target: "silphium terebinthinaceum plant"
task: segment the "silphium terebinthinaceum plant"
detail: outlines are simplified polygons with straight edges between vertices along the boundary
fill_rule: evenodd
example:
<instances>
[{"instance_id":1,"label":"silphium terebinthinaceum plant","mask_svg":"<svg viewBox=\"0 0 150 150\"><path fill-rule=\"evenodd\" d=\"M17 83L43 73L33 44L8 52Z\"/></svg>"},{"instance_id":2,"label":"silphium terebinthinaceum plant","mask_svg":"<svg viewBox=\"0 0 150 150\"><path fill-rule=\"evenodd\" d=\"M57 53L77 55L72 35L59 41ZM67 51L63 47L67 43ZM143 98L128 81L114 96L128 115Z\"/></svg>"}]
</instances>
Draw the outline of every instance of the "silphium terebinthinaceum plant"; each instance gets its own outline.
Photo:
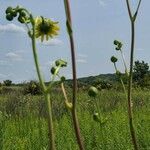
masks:
<instances>
[{"instance_id":1,"label":"silphium terebinthinaceum plant","mask_svg":"<svg viewBox=\"0 0 150 150\"><path fill-rule=\"evenodd\" d=\"M51 70L52 77L51 81L48 86L46 85L40 69L40 65L39 63L36 45L36 38L41 38L42 43L45 37L47 41L50 38L52 38L58 34L59 29L58 22L55 22L50 19L46 18L45 18L42 16L34 18L32 14L27 10L26 9L19 6L15 7L17 8L8 7L6 10L6 18L8 21L12 21L13 19L17 17L19 22L23 24L27 27L28 34L32 42L32 44L33 56L37 73L40 84L46 100L47 102L47 113L49 136L49 150L55 150L56 148L55 144L54 131L53 123L52 110L52 105L50 96L50 92L56 76L58 76L59 70L62 68L67 66L67 62L61 59L57 60L55 63L55 67L52 67Z\"/></svg>"},{"instance_id":2,"label":"silphium terebinthinaceum plant","mask_svg":"<svg viewBox=\"0 0 150 150\"><path fill-rule=\"evenodd\" d=\"M135 150L138 150L139 148L136 135L135 130L133 123L133 114L132 109L133 105L132 100L132 86L133 70L134 54L135 38L135 21L136 21L139 10L142 0L138 0L137 7L135 11L136 12L132 12L132 11L129 0L126 0L126 3L128 12L131 25L131 41L130 58L130 64L129 73L128 73L126 65L125 66L125 74L126 72L128 76L128 86L127 91L126 93L125 86L124 89L127 97L128 105L128 112L129 124L131 136L132 143ZM115 49L118 50L120 50L120 52L122 52L121 50L119 46L118 45L119 41L115 40L114 43L118 47L119 47L119 49ZM114 59L111 59L111 60L114 64L115 65L116 61L115 63ZM125 62L123 57L122 57L124 62ZM117 70L115 66L116 71L117 73ZM124 84L122 85L124 86Z\"/></svg>"}]
</instances>

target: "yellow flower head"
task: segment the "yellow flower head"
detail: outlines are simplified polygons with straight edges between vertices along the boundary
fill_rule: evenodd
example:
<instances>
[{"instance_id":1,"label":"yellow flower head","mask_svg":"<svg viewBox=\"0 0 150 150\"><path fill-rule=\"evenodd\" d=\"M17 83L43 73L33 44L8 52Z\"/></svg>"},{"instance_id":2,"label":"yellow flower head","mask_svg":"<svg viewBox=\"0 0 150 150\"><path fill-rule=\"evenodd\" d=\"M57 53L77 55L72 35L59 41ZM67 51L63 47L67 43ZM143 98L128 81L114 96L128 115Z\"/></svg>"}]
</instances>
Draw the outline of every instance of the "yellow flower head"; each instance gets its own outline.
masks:
<instances>
[{"instance_id":1,"label":"yellow flower head","mask_svg":"<svg viewBox=\"0 0 150 150\"><path fill-rule=\"evenodd\" d=\"M58 25L58 22L55 22L47 18L40 17L36 17L38 18L35 18L35 37L37 38L41 37L41 39L42 43L44 39L44 36L46 36L46 40L48 40L50 36L50 38L52 38L57 35L58 35L58 32L60 29Z\"/></svg>"}]
</instances>

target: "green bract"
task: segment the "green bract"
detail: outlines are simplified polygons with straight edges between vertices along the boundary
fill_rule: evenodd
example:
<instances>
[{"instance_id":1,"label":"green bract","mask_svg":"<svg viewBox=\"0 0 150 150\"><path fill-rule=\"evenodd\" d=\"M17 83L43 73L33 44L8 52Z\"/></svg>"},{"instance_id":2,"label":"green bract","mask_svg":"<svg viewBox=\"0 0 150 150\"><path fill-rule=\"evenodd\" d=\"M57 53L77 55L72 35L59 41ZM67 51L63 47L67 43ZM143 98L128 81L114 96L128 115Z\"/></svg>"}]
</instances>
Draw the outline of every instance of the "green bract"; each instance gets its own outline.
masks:
<instances>
[{"instance_id":1,"label":"green bract","mask_svg":"<svg viewBox=\"0 0 150 150\"><path fill-rule=\"evenodd\" d=\"M98 93L98 91L96 87L92 86L89 88L88 95L91 97L96 97L96 96Z\"/></svg>"}]
</instances>

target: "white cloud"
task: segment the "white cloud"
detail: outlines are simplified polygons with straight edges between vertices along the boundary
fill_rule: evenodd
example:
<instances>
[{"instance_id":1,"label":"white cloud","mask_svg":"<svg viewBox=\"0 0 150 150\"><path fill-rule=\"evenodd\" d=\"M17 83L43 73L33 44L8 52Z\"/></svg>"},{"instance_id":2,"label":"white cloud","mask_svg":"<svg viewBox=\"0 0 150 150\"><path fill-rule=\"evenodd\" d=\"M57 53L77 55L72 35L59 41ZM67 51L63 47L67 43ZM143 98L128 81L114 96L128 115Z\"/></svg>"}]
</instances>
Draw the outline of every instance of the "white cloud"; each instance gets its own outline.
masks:
<instances>
[{"instance_id":1,"label":"white cloud","mask_svg":"<svg viewBox=\"0 0 150 150\"><path fill-rule=\"evenodd\" d=\"M76 59L77 63L87 63L87 62L86 58L89 57L85 54L80 53L76 56L78 56L77 61Z\"/></svg>"},{"instance_id":2,"label":"white cloud","mask_svg":"<svg viewBox=\"0 0 150 150\"><path fill-rule=\"evenodd\" d=\"M18 32L21 33L19 32L25 33L26 32L24 28L20 26L16 25L12 23L11 24L1 25L0 23L0 32L5 32L18 33Z\"/></svg>"},{"instance_id":3,"label":"white cloud","mask_svg":"<svg viewBox=\"0 0 150 150\"><path fill-rule=\"evenodd\" d=\"M86 63L88 62L84 59L77 59L77 63Z\"/></svg>"},{"instance_id":4,"label":"white cloud","mask_svg":"<svg viewBox=\"0 0 150 150\"><path fill-rule=\"evenodd\" d=\"M85 54L82 54L80 53L79 52L78 57L82 58L86 58L89 57Z\"/></svg>"},{"instance_id":5,"label":"white cloud","mask_svg":"<svg viewBox=\"0 0 150 150\"><path fill-rule=\"evenodd\" d=\"M12 52L10 52L5 55L6 57L7 58L14 61L18 61L22 60L21 54L20 56L19 54Z\"/></svg>"},{"instance_id":6,"label":"white cloud","mask_svg":"<svg viewBox=\"0 0 150 150\"><path fill-rule=\"evenodd\" d=\"M45 46L49 46L62 45L63 43L61 40L57 39L49 39L51 40L40 42L42 41L38 40L38 43Z\"/></svg>"}]
</instances>

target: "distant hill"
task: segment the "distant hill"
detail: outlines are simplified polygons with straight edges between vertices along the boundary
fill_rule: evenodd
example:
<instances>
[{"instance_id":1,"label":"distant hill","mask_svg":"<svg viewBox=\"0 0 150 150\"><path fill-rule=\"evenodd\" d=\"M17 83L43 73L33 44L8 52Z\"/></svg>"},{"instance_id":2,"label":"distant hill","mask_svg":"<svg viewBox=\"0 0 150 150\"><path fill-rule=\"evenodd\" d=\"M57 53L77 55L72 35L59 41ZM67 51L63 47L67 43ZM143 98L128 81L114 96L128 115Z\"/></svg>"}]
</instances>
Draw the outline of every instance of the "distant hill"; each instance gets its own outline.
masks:
<instances>
[{"instance_id":1,"label":"distant hill","mask_svg":"<svg viewBox=\"0 0 150 150\"><path fill-rule=\"evenodd\" d=\"M114 74L101 74L96 76L92 76L80 78L79 77L78 81L86 82L86 83L94 81L98 79L105 81L114 82L117 80L116 75Z\"/></svg>"},{"instance_id":2,"label":"distant hill","mask_svg":"<svg viewBox=\"0 0 150 150\"><path fill-rule=\"evenodd\" d=\"M78 84L85 85L92 85L94 82L99 81L104 81L108 82L113 83L117 81L117 78L115 74L109 74L111 73L107 74L100 74L95 76L91 76L79 78L76 80L78 80ZM68 79L65 81L65 85L66 83L69 87L70 86L72 85L72 79ZM15 85L22 86L26 84L27 83L20 83L18 84ZM58 85L57 84L59 85L59 82L55 81L57 82L54 84ZM49 82L45 83L48 84L48 83Z\"/></svg>"},{"instance_id":3,"label":"distant hill","mask_svg":"<svg viewBox=\"0 0 150 150\"><path fill-rule=\"evenodd\" d=\"M85 86L88 85L92 85L96 82L104 81L105 82L113 83L117 81L117 78L115 74L101 74L99 75L86 77L78 78L78 85L84 86L85 84ZM70 86L71 84L72 86L72 79L68 79L67 81L66 79L66 84Z\"/></svg>"}]
</instances>

